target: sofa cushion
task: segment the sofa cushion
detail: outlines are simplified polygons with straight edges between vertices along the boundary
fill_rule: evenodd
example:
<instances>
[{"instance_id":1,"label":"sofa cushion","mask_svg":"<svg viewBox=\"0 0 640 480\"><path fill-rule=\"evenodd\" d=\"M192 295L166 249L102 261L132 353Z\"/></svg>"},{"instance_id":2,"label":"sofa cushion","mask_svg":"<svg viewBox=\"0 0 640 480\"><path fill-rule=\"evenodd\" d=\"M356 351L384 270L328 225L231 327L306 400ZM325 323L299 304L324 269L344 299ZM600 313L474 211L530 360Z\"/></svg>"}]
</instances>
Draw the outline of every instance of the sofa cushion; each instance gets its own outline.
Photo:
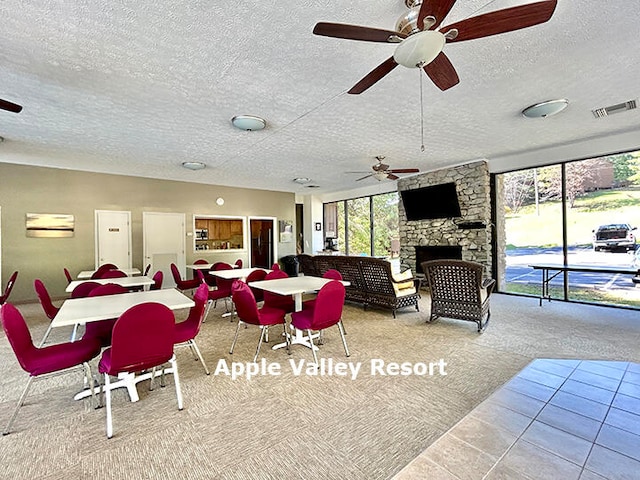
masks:
<instances>
[{"instance_id":1,"label":"sofa cushion","mask_svg":"<svg viewBox=\"0 0 640 480\"><path fill-rule=\"evenodd\" d=\"M403 272L398 274L393 275L394 281L399 283L393 283L394 290L397 296L402 296L413 293L416 293L415 286L413 279L413 275L411 269L408 269Z\"/></svg>"}]
</instances>

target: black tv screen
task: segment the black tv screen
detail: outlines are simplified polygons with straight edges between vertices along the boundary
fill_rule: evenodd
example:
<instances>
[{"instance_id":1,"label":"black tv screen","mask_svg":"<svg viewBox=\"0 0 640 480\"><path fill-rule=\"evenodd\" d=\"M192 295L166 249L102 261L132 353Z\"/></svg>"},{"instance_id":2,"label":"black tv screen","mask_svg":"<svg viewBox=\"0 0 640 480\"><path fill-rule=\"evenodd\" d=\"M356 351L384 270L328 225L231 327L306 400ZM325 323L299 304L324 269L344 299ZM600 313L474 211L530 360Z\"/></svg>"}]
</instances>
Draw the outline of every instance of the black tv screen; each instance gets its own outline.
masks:
<instances>
[{"instance_id":1,"label":"black tv screen","mask_svg":"<svg viewBox=\"0 0 640 480\"><path fill-rule=\"evenodd\" d=\"M415 189L400 191L407 219L410 221L429 219L447 218L460 217L461 215L455 183L452 182Z\"/></svg>"}]
</instances>

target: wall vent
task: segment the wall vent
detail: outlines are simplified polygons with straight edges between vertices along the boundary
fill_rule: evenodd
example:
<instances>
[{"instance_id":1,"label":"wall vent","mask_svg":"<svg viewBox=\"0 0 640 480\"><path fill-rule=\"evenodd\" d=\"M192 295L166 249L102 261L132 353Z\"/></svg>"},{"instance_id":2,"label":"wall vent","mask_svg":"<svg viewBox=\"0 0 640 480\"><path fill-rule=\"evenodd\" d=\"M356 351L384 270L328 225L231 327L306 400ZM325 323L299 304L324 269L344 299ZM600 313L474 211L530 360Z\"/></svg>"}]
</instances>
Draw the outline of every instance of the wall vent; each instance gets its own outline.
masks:
<instances>
[{"instance_id":1,"label":"wall vent","mask_svg":"<svg viewBox=\"0 0 640 480\"><path fill-rule=\"evenodd\" d=\"M636 99L617 104L592 110L593 115L597 118L601 118L617 113L630 110L637 108L637 101Z\"/></svg>"}]
</instances>

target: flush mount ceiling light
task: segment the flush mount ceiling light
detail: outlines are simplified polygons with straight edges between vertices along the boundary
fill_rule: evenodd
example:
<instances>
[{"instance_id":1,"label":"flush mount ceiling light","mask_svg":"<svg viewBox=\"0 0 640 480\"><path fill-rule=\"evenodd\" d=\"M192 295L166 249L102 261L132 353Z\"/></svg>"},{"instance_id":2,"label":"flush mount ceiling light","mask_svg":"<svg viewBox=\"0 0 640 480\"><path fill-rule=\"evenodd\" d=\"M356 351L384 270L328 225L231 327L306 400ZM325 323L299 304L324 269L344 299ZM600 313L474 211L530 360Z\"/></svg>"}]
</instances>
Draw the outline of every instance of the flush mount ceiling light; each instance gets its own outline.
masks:
<instances>
[{"instance_id":1,"label":"flush mount ceiling light","mask_svg":"<svg viewBox=\"0 0 640 480\"><path fill-rule=\"evenodd\" d=\"M222 197L218 197L216 200L216 204L219 206L220 206L224 205L225 201Z\"/></svg>"},{"instance_id":2,"label":"flush mount ceiling light","mask_svg":"<svg viewBox=\"0 0 640 480\"><path fill-rule=\"evenodd\" d=\"M251 115L239 115L234 117L230 120L234 126L242 130L249 131L263 130L266 126L266 121L259 117Z\"/></svg>"},{"instance_id":3,"label":"flush mount ceiling light","mask_svg":"<svg viewBox=\"0 0 640 480\"><path fill-rule=\"evenodd\" d=\"M192 170L202 170L202 169L206 168L206 164L205 164L201 162L189 161L184 161L186 162L182 162L182 166L185 168Z\"/></svg>"},{"instance_id":4,"label":"flush mount ceiling light","mask_svg":"<svg viewBox=\"0 0 640 480\"><path fill-rule=\"evenodd\" d=\"M306 177L298 177L293 179L293 182L300 184L306 184L311 182L311 179Z\"/></svg>"},{"instance_id":5,"label":"flush mount ceiling light","mask_svg":"<svg viewBox=\"0 0 640 480\"><path fill-rule=\"evenodd\" d=\"M522 113L525 117L532 118L545 118L556 114L565 109L568 105L568 99L557 99L543 102L532 105L524 109Z\"/></svg>"}]
</instances>

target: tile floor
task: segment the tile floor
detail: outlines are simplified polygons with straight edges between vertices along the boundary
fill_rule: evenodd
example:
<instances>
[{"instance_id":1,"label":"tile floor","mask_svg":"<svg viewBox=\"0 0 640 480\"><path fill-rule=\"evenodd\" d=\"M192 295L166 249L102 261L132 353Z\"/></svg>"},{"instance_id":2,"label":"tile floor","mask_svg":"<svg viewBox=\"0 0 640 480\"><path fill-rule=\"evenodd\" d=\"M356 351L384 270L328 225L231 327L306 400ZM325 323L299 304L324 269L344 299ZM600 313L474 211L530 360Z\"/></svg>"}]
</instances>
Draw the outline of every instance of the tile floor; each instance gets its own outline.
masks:
<instances>
[{"instance_id":1,"label":"tile floor","mask_svg":"<svg viewBox=\"0 0 640 480\"><path fill-rule=\"evenodd\" d=\"M640 479L640 364L623 362L550 359L537 359L475 409L427 449L396 476L395 480L421 479L440 480L556 479L567 480Z\"/></svg>"}]
</instances>

